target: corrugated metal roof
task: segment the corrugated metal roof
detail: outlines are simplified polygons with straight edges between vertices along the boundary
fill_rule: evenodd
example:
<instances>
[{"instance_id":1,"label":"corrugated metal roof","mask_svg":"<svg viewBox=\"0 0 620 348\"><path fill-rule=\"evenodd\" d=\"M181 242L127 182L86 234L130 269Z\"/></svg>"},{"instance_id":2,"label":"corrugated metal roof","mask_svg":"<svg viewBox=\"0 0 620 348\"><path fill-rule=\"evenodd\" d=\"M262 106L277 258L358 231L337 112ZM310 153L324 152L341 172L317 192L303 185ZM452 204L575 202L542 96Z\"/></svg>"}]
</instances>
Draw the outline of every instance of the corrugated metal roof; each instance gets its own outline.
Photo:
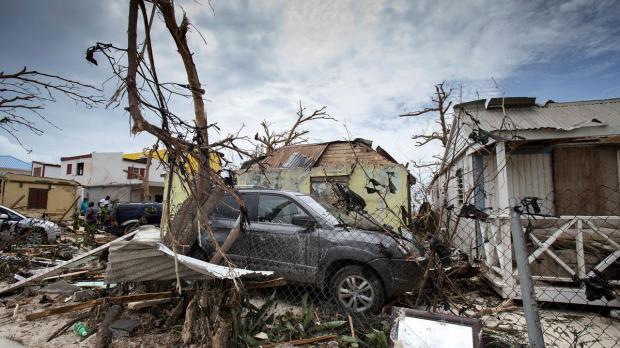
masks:
<instances>
[{"instance_id":1,"label":"corrugated metal roof","mask_svg":"<svg viewBox=\"0 0 620 348\"><path fill-rule=\"evenodd\" d=\"M317 144L310 144L290 145L278 149L270 156L261 161L261 164L268 167L277 168L281 167L296 153L304 156L312 160L313 163L317 161L329 144L330 143L319 143Z\"/></svg>"},{"instance_id":2,"label":"corrugated metal roof","mask_svg":"<svg viewBox=\"0 0 620 348\"><path fill-rule=\"evenodd\" d=\"M159 236L159 229L149 226L142 226L132 241L118 241L110 244L105 280L107 284L131 281L164 280L171 280L176 278L174 254L171 250L161 243ZM212 278L231 279L252 274L272 275L272 271L255 271L218 265L206 262L179 254L177 254L179 277L183 279L208 279Z\"/></svg>"},{"instance_id":3,"label":"corrugated metal roof","mask_svg":"<svg viewBox=\"0 0 620 348\"><path fill-rule=\"evenodd\" d=\"M31 169L31 163L23 161L12 156L8 155L0 155L0 168L8 168L12 169L30 171Z\"/></svg>"},{"instance_id":4,"label":"corrugated metal roof","mask_svg":"<svg viewBox=\"0 0 620 348\"><path fill-rule=\"evenodd\" d=\"M479 127L487 131L508 130L524 130L555 129L565 131L588 127L620 126L620 99L609 99L604 100L558 103L547 103L543 106L511 108L506 109L507 118L505 118L501 109L469 108L464 105L473 118L479 121ZM467 123L473 123L469 119L463 119Z\"/></svg>"},{"instance_id":5,"label":"corrugated metal roof","mask_svg":"<svg viewBox=\"0 0 620 348\"><path fill-rule=\"evenodd\" d=\"M289 158L281 167L284 168L310 168L314 165L315 161L311 158L302 154L295 152Z\"/></svg>"}]
</instances>

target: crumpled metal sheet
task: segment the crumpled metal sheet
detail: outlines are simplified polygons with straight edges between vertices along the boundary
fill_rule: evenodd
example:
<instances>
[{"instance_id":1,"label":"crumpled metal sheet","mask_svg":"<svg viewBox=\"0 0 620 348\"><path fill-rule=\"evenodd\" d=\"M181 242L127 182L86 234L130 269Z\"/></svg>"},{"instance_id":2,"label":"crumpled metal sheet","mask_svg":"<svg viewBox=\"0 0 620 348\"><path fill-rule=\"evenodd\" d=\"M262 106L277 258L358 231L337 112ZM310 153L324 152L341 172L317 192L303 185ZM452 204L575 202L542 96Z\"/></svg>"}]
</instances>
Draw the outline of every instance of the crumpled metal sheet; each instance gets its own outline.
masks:
<instances>
[{"instance_id":1,"label":"crumpled metal sheet","mask_svg":"<svg viewBox=\"0 0 620 348\"><path fill-rule=\"evenodd\" d=\"M132 281L171 280L176 279L174 252L159 241L159 229L153 228L146 231L140 231L133 240L114 243L110 246L105 280L108 284ZM273 275L272 271L255 271L218 265L202 261L188 256L177 254L179 278L188 280L211 279L215 278L222 279L233 279L248 275Z\"/></svg>"}]
</instances>

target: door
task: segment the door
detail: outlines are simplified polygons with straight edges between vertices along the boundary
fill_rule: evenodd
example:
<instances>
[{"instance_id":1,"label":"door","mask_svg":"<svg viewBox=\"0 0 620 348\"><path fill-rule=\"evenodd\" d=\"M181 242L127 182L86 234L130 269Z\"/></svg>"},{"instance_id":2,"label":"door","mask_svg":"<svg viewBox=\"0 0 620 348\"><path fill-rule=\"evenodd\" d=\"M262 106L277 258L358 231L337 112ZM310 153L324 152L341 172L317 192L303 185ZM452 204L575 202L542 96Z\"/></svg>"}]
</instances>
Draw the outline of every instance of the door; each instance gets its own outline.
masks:
<instances>
[{"instance_id":1,"label":"door","mask_svg":"<svg viewBox=\"0 0 620 348\"><path fill-rule=\"evenodd\" d=\"M230 232L235 226L240 213L240 207L235 198L230 195L225 194L214 210L212 215L211 224L212 231L215 236L217 241L220 246L224 243ZM242 231L225 255L238 267L252 269L252 265L248 263L248 256L251 252L252 248L248 234L248 230ZM256 194L243 194L242 192L241 197L245 204L248 211L248 219L251 220L256 216ZM215 247L209 234L209 231L201 231L201 239L203 242L202 248L208 252L210 258L215 251Z\"/></svg>"},{"instance_id":2,"label":"door","mask_svg":"<svg viewBox=\"0 0 620 348\"><path fill-rule=\"evenodd\" d=\"M613 146L559 146L554 148L554 188L556 215L576 215L597 216L620 215L620 200L618 170L618 160L617 147Z\"/></svg>"},{"instance_id":3,"label":"door","mask_svg":"<svg viewBox=\"0 0 620 348\"><path fill-rule=\"evenodd\" d=\"M308 259L314 255L311 250L318 248L317 241L318 232L316 228L308 228L292 224L294 216L310 216L298 203L283 195L261 193L258 200L257 219L250 224L250 239L252 247L249 263L251 263L253 268L268 270L272 270L289 280L303 283L314 282L317 267L316 258Z\"/></svg>"}]
</instances>

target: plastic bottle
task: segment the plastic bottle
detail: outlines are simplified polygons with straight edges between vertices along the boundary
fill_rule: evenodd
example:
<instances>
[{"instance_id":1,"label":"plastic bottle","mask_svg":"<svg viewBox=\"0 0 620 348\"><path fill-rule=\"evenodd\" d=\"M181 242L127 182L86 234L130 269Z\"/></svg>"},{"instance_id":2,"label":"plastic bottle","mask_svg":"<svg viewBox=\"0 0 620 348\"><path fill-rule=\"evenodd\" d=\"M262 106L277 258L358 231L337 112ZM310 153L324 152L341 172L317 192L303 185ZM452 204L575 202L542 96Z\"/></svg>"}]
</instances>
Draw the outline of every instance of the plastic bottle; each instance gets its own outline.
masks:
<instances>
[{"instance_id":1,"label":"plastic bottle","mask_svg":"<svg viewBox=\"0 0 620 348\"><path fill-rule=\"evenodd\" d=\"M82 322L78 322L73 325L73 330L76 335L82 338L86 337L88 333L88 329L86 325Z\"/></svg>"}]
</instances>

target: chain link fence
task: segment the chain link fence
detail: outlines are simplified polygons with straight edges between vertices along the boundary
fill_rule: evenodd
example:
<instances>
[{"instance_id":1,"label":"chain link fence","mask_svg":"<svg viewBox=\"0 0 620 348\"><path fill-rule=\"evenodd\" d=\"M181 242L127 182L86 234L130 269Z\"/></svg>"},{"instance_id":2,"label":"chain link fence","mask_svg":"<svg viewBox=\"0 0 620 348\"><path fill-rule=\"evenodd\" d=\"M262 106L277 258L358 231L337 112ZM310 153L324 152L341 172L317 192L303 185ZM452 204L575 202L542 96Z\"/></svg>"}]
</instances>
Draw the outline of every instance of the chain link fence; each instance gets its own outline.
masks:
<instances>
[{"instance_id":1,"label":"chain link fence","mask_svg":"<svg viewBox=\"0 0 620 348\"><path fill-rule=\"evenodd\" d=\"M344 186L335 185L332 200L294 193L265 189L244 189L240 191L247 219L241 233L226 254L228 263L243 268L275 271L275 280L250 279L238 284L243 304L233 318L236 346L259 346L266 338L271 342L284 342L321 337L354 346L381 347L389 345L391 320L390 307L399 306L481 320L484 346L499 347L527 346L528 334L511 233L509 210L478 209L466 200L455 202L439 213L423 203L413 217L400 210L386 206L371 212L365 210L363 200ZM617 318L620 241L620 217L609 215L566 215L556 213L558 198L556 193L542 197L520 197L519 208L545 343L549 347L592 347L617 346L620 340L620 322ZM233 197L225 195L213 213L211 224L213 236L221 244L239 221L240 207ZM209 234L203 233L200 248L193 253L207 261L215 251ZM588 203L582 200L575 210Z\"/></svg>"}]
</instances>

